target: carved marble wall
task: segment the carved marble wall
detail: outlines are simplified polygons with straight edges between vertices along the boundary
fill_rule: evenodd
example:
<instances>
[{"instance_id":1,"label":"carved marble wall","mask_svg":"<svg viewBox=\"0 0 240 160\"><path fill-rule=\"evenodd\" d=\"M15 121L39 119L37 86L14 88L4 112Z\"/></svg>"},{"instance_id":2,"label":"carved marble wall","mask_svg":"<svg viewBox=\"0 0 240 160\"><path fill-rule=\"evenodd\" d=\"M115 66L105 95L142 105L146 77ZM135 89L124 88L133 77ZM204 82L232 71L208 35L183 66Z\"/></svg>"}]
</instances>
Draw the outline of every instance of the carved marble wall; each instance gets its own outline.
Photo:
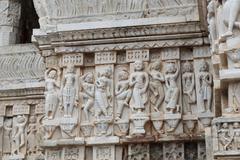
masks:
<instances>
[{"instance_id":1,"label":"carved marble wall","mask_svg":"<svg viewBox=\"0 0 240 160\"><path fill-rule=\"evenodd\" d=\"M0 47L0 159L7 160L126 160L201 160L228 159L239 156L239 102L239 45L238 0L219 1L215 0L208 1L186 0L77 0L34 0L35 8L39 17L40 29L34 29L32 40L34 44L18 45Z\"/></svg>"},{"instance_id":2,"label":"carved marble wall","mask_svg":"<svg viewBox=\"0 0 240 160\"><path fill-rule=\"evenodd\" d=\"M240 34L239 29L240 2L236 0L229 0L225 1L211 0L208 5L208 22L210 34L211 48L213 62L215 73L215 86L216 98L218 110L221 110L221 114L219 118L214 119L212 129L213 136L214 154L216 158L228 159L233 158L233 159L239 156L239 148L237 147L239 144L238 138L239 108L239 41Z\"/></svg>"}]
</instances>

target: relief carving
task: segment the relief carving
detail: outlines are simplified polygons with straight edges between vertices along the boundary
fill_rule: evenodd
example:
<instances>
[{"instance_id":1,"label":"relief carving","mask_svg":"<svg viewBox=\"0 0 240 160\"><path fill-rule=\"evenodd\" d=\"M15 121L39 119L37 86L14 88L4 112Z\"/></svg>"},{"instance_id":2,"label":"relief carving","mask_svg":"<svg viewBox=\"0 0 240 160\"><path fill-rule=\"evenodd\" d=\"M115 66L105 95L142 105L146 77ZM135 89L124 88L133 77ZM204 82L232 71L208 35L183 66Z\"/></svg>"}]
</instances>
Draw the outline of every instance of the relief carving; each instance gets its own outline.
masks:
<instances>
[{"instance_id":1,"label":"relief carving","mask_svg":"<svg viewBox=\"0 0 240 160\"><path fill-rule=\"evenodd\" d=\"M91 109L93 109L94 101L95 86L94 83L94 77L93 73L88 73L84 75L80 78L80 82L82 89L83 102L83 106L82 106L85 116L86 121L90 122L89 115L91 111L92 113Z\"/></svg>"},{"instance_id":2,"label":"relief carving","mask_svg":"<svg viewBox=\"0 0 240 160\"><path fill-rule=\"evenodd\" d=\"M119 120L120 120L122 116L122 114L124 107L129 107L129 102L131 98L132 92L132 91L129 85L129 75L128 71L124 70L123 70L118 73L118 80L119 80L116 86L116 91L115 93L117 104L116 118L114 119Z\"/></svg>"},{"instance_id":3,"label":"relief carving","mask_svg":"<svg viewBox=\"0 0 240 160\"><path fill-rule=\"evenodd\" d=\"M95 84L96 88L95 93L95 99L94 103L95 115L96 120L101 119L101 115L103 115L103 117L107 117L111 115L112 103L112 99L111 88L112 84L111 80L112 72L111 68L107 68L101 73L99 73L98 77Z\"/></svg>"},{"instance_id":4,"label":"relief carving","mask_svg":"<svg viewBox=\"0 0 240 160\"><path fill-rule=\"evenodd\" d=\"M180 109L180 105L179 107L178 101L180 93L180 89L178 87L177 83L177 79L179 75L179 65L178 67L176 63L167 63L167 66L165 74L165 84L167 89L166 92L165 98L166 108L166 112L171 113L177 113L181 112Z\"/></svg>"},{"instance_id":5,"label":"relief carving","mask_svg":"<svg viewBox=\"0 0 240 160\"><path fill-rule=\"evenodd\" d=\"M27 121L28 121L26 116L22 115L18 115L16 118L16 122L15 127L13 130L12 145L12 151L11 153L14 157L14 155L21 156L25 156L25 153L22 152L22 148L25 147L26 143L25 145L25 132Z\"/></svg>"},{"instance_id":6,"label":"relief carving","mask_svg":"<svg viewBox=\"0 0 240 160\"><path fill-rule=\"evenodd\" d=\"M188 61L184 63L183 68L182 80L183 92L183 104L186 108L186 110L188 114L192 114L192 104L195 104L196 102L195 82L195 76L193 72L193 64L192 66L191 62Z\"/></svg>"},{"instance_id":7,"label":"relief carving","mask_svg":"<svg viewBox=\"0 0 240 160\"><path fill-rule=\"evenodd\" d=\"M59 106L59 101L60 101L59 97L60 85L60 76L61 72L54 69L48 69L45 73L45 79L46 79L45 83L46 87L45 96L45 114L46 118L50 119L54 119L56 111Z\"/></svg>"},{"instance_id":8,"label":"relief carving","mask_svg":"<svg viewBox=\"0 0 240 160\"><path fill-rule=\"evenodd\" d=\"M74 106L75 108L78 104L78 79L75 71L75 67L72 65L68 65L66 70L66 74L63 76L62 89L61 87L62 96L61 103L62 101L63 109L64 117L72 117Z\"/></svg>"},{"instance_id":9,"label":"relief carving","mask_svg":"<svg viewBox=\"0 0 240 160\"><path fill-rule=\"evenodd\" d=\"M160 112L160 108L163 102L165 96L163 82L164 84L165 80L164 75L160 72L161 66L161 62L159 61L153 62L155 63L150 64L149 69L149 74L150 80L149 84L150 94L150 101L151 103L154 107L154 111L156 112Z\"/></svg>"},{"instance_id":10,"label":"relief carving","mask_svg":"<svg viewBox=\"0 0 240 160\"><path fill-rule=\"evenodd\" d=\"M213 81L213 77L211 73L209 71L209 63L204 60L202 60L202 61L199 68L198 79L200 86L199 90L198 91L200 99L199 97L199 99L201 107L201 111L199 111L203 113L205 112L209 113L211 112L212 102L213 91L212 87Z\"/></svg>"}]
</instances>

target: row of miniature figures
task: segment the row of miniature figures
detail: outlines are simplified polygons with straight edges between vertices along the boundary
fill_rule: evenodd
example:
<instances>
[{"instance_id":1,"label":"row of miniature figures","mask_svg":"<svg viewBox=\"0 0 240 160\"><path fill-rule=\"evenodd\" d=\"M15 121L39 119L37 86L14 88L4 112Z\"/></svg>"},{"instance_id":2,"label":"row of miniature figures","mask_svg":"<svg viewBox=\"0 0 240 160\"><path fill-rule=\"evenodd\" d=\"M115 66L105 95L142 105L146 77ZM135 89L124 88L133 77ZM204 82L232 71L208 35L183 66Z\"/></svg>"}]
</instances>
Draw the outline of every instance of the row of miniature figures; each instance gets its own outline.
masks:
<instances>
[{"instance_id":1,"label":"row of miniature figures","mask_svg":"<svg viewBox=\"0 0 240 160\"><path fill-rule=\"evenodd\" d=\"M0 149L2 149L3 159L3 160L14 159L23 159L27 156L28 158L33 157L37 158L44 157L42 148L39 146L40 142L44 135L43 130L41 126L39 120L40 122L43 117L44 116L40 116L30 115L32 116L24 115L19 115L15 117L5 117L4 120L3 125L1 128L0 136L2 136L2 141Z\"/></svg>"},{"instance_id":2,"label":"row of miniature figures","mask_svg":"<svg viewBox=\"0 0 240 160\"><path fill-rule=\"evenodd\" d=\"M118 71L116 79L118 79L114 89L113 78L113 73L112 68L106 68L99 73L95 81L94 73L89 72L80 77L76 73L76 68L72 65L68 65L64 74L61 79L62 71L56 69L50 68L46 72L45 112L48 119L54 119L56 113L58 108L62 110L64 117L72 117L74 109L74 107L81 105L83 109L85 118L86 121L90 121L91 114L92 112L97 120L103 116L113 116L114 99L116 104L116 111L115 120L121 119L124 107L130 108L132 112L143 112L147 110L147 106L151 105L151 112L164 112L173 114L182 112L180 103L181 87L182 86L183 100L183 107L187 113L192 113L192 106L199 101L200 108L198 112L211 112L212 100L212 75L209 71L209 65L207 61L202 60L197 73L197 80L196 80L192 62L187 61L183 64L182 73L182 85L179 81L180 65L176 62L170 62L166 64L165 73L164 75L161 71L161 61L152 62L146 69L144 61L136 61L134 64L134 70L129 76L129 72L125 69ZM197 82L200 87L195 87ZM115 95L113 92L115 89Z\"/></svg>"}]
</instances>

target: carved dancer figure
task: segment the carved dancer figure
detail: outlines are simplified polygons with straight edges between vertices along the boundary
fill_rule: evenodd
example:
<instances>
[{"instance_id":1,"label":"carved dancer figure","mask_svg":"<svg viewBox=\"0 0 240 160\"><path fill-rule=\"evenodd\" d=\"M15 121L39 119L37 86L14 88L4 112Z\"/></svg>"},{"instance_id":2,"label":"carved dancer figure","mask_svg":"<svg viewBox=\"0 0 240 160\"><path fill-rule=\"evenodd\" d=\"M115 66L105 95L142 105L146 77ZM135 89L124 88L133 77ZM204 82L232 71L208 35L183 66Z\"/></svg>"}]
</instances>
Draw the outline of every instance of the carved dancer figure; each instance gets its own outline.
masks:
<instances>
[{"instance_id":1,"label":"carved dancer figure","mask_svg":"<svg viewBox=\"0 0 240 160\"><path fill-rule=\"evenodd\" d=\"M238 0L227 0L224 5L224 9L226 16L227 15L229 15L229 17L226 17L228 18L224 20L224 22L228 27L228 29L226 33L222 35L223 38L232 36L233 34L233 28L236 27L240 28L240 22L237 21L238 17L239 17L240 9L240 1ZM228 13L225 12L230 12Z\"/></svg>"},{"instance_id":2,"label":"carved dancer figure","mask_svg":"<svg viewBox=\"0 0 240 160\"><path fill-rule=\"evenodd\" d=\"M66 74L64 75L62 87L63 87L62 92L62 99L64 110L64 117L72 117L73 110L75 105L77 105L78 97L78 86L77 77L75 71L75 69L73 65L68 65L66 70Z\"/></svg>"},{"instance_id":3,"label":"carved dancer figure","mask_svg":"<svg viewBox=\"0 0 240 160\"><path fill-rule=\"evenodd\" d=\"M57 107L58 107L59 103L59 96L60 80L59 80L61 72L59 70L58 72L54 69L48 69L45 73L46 80L45 83L46 86L44 87L46 88L45 95L45 100L46 98L45 105L45 112L46 118L51 119L53 119L55 115ZM58 80L55 79L57 78Z\"/></svg>"},{"instance_id":4,"label":"carved dancer figure","mask_svg":"<svg viewBox=\"0 0 240 160\"><path fill-rule=\"evenodd\" d=\"M94 81L94 77L93 73L88 73L84 75L80 78L80 83L82 87L83 103L83 109L85 116L86 120L89 121L89 113L91 108L93 107L94 103L94 98L95 88Z\"/></svg>"},{"instance_id":5,"label":"carved dancer figure","mask_svg":"<svg viewBox=\"0 0 240 160\"><path fill-rule=\"evenodd\" d=\"M128 81L129 75L129 73L125 70L123 70L119 72L118 77L119 80L117 84L115 96L116 96L117 106L116 116L116 120L122 119L121 118L124 106L128 106L131 98L131 90L129 84L129 79Z\"/></svg>"},{"instance_id":6,"label":"carved dancer figure","mask_svg":"<svg viewBox=\"0 0 240 160\"><path fill-rule=\"evenodd\" d=\"M130 76L130 81L129 83L132 88L132 97L133 103L131 107L131 108L134 112L136 110L139 112L143 112L141 111L145 110L145 105L147 102L148 98L147 91L149 83L149 78L148 74L144 71L144 65L143 61L135 61L134 66L134 71Z\"/></svg>"},{"instance_id":7,"label":"carved dancer figure","mask_svg":"<svg viewBox=\"0 0 240 160\"><path fill-rule=\"evenodd\" d=\"M153 62L155 63L150 64L149 69L149 78L150 76L149 88L151 93L150 96L150 101L153 106L155 111L158 112L160 111L160 108L165 96L163 82L164 84L165 80L164 76L160 71L161 66L161 62L159 61Z\"/></svg>"},{"instance_id":8,"label":"carved dancer figure","mask_svg":"<svg viewBox=\"0 0 240 160\"><path fill-rule=\"evenodd\" d=\"M25 144L25 127L27 122L27 118L24 116L17 116L16 122L16 126L15 127L17 128L14 128L13 137L13 143L14 149L12 151L12 155L16 154L17 155L21 154L20 150Z\"/></svg>"},{"instance_id":9,"label":"carved dancer figure","mask_svg":"<svg viewBox=\"0 0 240 160\"><path fill-rule=\"evenodd\" d=\"M223 150L227 150L231 147L233 139L233 136L230 135L230 131L229 128L228 123L223 123L220 130L218 132L219 137L219 141L223 149Z\"/></svg>"},{"instance_id":10,"label":"carved dancer figure","mask_svg":"<svg viewBox=\"0 0 240 160\"><path fill-rule=\"evenodd\" d=\"M27 128L27 145L28 151L27 149L28 155L36 154L37 150L37 141L36 137L37 131L38 130L37 127L37 118L35 116L31 116L29 119L29 124Z\"/></svg>"},{"instance_id":11,"label":"carved dancer figure","mask_svg":"<svg viewBox=\"0 0 240 160\"><path fill-rule=\"evenodd\" d=\"M11 153L12 144L11 140L12 136L12 119L7 119L4 121L3 130L3 145L4 145L3 149L3 153L6 155L10 155Z\"/></svg>"},{"instance_id":12,"label":"carved dancer figure","mask_svg":"<svg viewBox=\"0 0 240 160\"><path fill-rule=\"evenodd\" d=\"M195 83L195 77L193 71L193 67L191 63L187 61L187 62L184 63L183 68L182 80L183 92L183 102L185 107L186 105L186 111L191 114L192 112L191 105L195 103L196 101Z\"/></svg>"},{"instance_id":13,"label":"carved dancer figure","mask_svg":"<svg viewBox=\"0 0 240 160\"><path fill-rule=\"evenodd\" d=\"M200 85L199 89L200 99L200 104L202 104L202 112L211 112L212 96L212 83L213 79L212 75L209 71L209 66L207 62L203 60L200 65L198 76L198 78Z\"/></svg>"},{"instance_id":14,"label":"carved dancer figure","mask_svg":"<svg viewBox=\"0 0 240 160\"><path fill-rule=\"evenodd\" d=\"M99 75L99 76L96 82L95 100L94 104L95 112L95 116L98 120L100 117L102 113L105 116L109 115L108 114L108 108L111 107L112 107L111 104L112 97L111 92L111 85L112 87L111 79L112 71L110 67L109 69L105 69L103 73Z\"/></svg>"},{"instance_id":15,"label":"carved dancer figure","mask_svg":"<svg viewBox=\"0 0 240 160\"><path fill-rule=\"evenodd\" d=\"M172 113L174 113L176 110L176 108L178 112L179 110L179 108L177 108L177 105L179 97L180 91L177 85L177 80L179 73L179 67L177 67L175 63L168 63L167 65L167 69L165 75L165 82L167 89L165 100L166 104L166 111Z\"/></svg>"},{"instance_id":16,"label":"carved dancer figure","mask_svg":"<svg viewBox=\"0 0 240 160\"><path fill-rule=\"evenodd\" d=\"M235 122L233 125L234 133L233 144L234 142L234 149L236 150L240 150L240 126L239 122Z\"/></svg>"}]
</instances>

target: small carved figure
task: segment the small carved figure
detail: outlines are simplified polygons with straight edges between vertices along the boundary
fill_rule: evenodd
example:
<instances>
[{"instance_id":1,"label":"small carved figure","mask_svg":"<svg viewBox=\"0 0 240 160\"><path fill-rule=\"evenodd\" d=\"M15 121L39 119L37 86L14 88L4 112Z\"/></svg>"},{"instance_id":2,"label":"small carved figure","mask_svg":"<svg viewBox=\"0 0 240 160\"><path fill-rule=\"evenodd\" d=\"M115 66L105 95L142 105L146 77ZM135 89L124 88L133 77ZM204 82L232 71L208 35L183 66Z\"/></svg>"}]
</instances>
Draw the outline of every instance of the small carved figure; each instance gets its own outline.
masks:
<instances>
[{"instance_id":1,"label":"small carved figure","mask_svg":"<svg viewBox=\"0 0 240 160\"><path fill-rule=\"evenodd\" d=\"M240 126L239 122L235 122L233 125L234 133L233 144L234 142L234 149L236 150L240 150Z\"/></svg>"},{"instance_id":2,"label":"small carved figure","mask_svg":"<svg viewBox=\"0 0 240 160\"><path fill-rule=\"evenodd\" d=\"M94 81L94 77L93 73L88 73L86 74L80 78L81 83L80 83L82 87L83 102L83 112L84 110L86 120L89 121L89 112L91 108L92 106L93 108L94 102L94 96L95 90Z\"/></svg>"},{"instance_id":3,"label":"small carved figure","mask_svg":"<svg viewBox=\"0 0 240 160\"><path fill-rule=\"evenodd\" d=\"M49 69L45 72L46 82L45 80L46 87L45 96L46 100L45 103L45 107L46 117L49 119L53 119L55 115L57 107L58 107L59 103L59 92L60 84L59 80L61 72L59 70L58 72L54 69ZM55 79L57 78L58 80Z\"/></svg>"},{"instance_id":4,"label":"small carved figure","mask_svg":"<svg viewBox=\"0 0 240 160\"><path fill-rule=\"evenodd\" d=\"M159 61L153 62L155 63L150 64L149 69L149 78L150 76L149 88L151 93L150 96L150 101L153 106L155 111L158 112L160 111L160 108L165 96L164 92L164 88L162 83L166 82L165 81L164 76L160 71L161 66L161 62Z\"/></svg>"},{"instance_id":5,"label":"small carved figure","mask_svg":"<svg viewBox=\"0 0 240 160\"><path fill-rule=\"evenodd\" d=\"M166 111L172 113L173 113L177 110L179 113L179 107L177 105L179 97L180 91L177 85L177 80L179 73L179 67L177 67L175 63L168 63L165 75L165 82L167 89L165 100L166 104L167 102Z\"/></svg>"},{"instance_id":6,"label":"small carved figure","mask_svg":"<svg viewBox=\"0 0 240 160\"><path fill-rule=\"evenodd\" d=\"M186 110L188 113L192 113L191 105L195 103L196 101L195 84L195 77L193 71L193 67L191 63L187 61L187 62L184 63L183 68L182 80L183 92L183 102L185 107L186 105Z\"/></svg>"},{"instance_id":7,"label":"small carved figure","mask_svg":"<svg viewBox=\"0 0 240 160\"><path fill-rule=\"evenodd\" d=\"M76 106L78 102L78 86L77 77L75 71L75 69L73 65L68 65L66 70L66 74L64 75L62 87L64 87L60 90L62 90L62 99L64 111L64 117L72 117L72 113L73 113L74 106Z\"/></svg>"},{"instance_id":8,"label":"small carved figure","mask_svg":"<svg viewBox=\"0 0 240 160\"><path fill-rule=\"evenodd\" d=\"M129 79L128 81L129 76L129 73L125 70L123 70L119 72L118 76L119 82L117 84L116 92L115 94L117 102L116 121L117 120L119 120L121 118L124 106L128 106L129 102L131 98L131 90L129 84Z\"/></svg>"},{"instance_id":9,"label":"small carved figure","mask_svg":"<svg viewBox=\"0 0 240 160\"><path fill-rule=\"evenodd\" d=\"M107 68L109 69L105 69L102 74L99 74L99 76L97 80L96 81L95 102L94 100L95 116L98 120L99 119L101 114L105 115L103 116L108 116L108 108L112 107L111 103L112 99L111 89L112 83L110 77L111 79L112 72L111 68Z\"/></svg>"},{"instance_id":10,"label":"small carved figure","mask_svg":"<svg viewBox=\"0 0 240 160\"><path fill-rule=\"evenodd\" d=\"M29 119L29 124L27 130L27 141L28 155L36 154L37 150L37 144L36 139L37 141L36 137L37 131L37 118L35 116L31 116Z\"/></svg>"},{"instance_id":11,"label":"small carved figure","mask_svg":"<svg viewBox=\"0 0 240 160\"><path fill-rule=\"evenodd\" d=\"M233 35L233 28L236 27L240 28L240 22L237 21L238 17L239 17L240 9L240 1L238 0L227 0L224 5L224 9L225 13L224 12L224 14L228 15L229 14L229 18L228 16L227 19L224 20L224 22L228 27L227 32L221 36L224 38L229 37ZM230 12L228 13L226 13L226 12Z\"/></svg>"},{"instance_id":12,"label":"small carved figure","mask_svg":"<svg viewBox=\"0 0 240 160\"><path fill-rule=\"evenodd\" d=\"M216 23L216 14L215 16L216 4L217 4L216 0L211 0L209 3L207 9L208 7L208 16L207 14L208 27L210 35L209 34L210 41L212 45L212 50L214 50L214 48L215 42L217 38Z\"/></svg>"},{"instance_id":13,"label":"small carved figure","mask_svg":"<svg viewBox=\"0 0 240 160\"><path fill-rule=\"evenodd\" d=\"M144 71L144 65L143 61L135 61L134 66L134 71L130 76L130 81L129 83L132 88L132 98L133 102L132 106L130 106L133 111L137 110L139 112L143 112L141 111L145 110L145 105L147 102L148 98L147 91L149 83L149 78L148 74Z\"/></svg>"},{"instance_id":14,"label":"small carved figure","mask_svg":"<svg viewBox=\"0 0 240 160\"><path fill-rule=\"evenodd\" d=\"M12 149L12 155L16 154L17 155L21 154L20 150L25 144L25 127L27 122L27 118L24 116L19 116L21 115L17 116L16 121L16 125L13 131L14 131L13 134L13 143L14 149Z\"/></svg>"},{"instance_id":15,"label":"small carved figure","mask_svg":"<svg viewBox=\"0 0 240 160\"><path fill-rule=\"evenodd\" d=\"M229 150L232 146L233 136L230 135L230 132L228 123L223 123L219 131L218 132L220 145L222 146L223 150Z\"/></svg>"},{"instance_id":16,"label":"small carved figure","mask_svg":"<svg viewBox=\"0 0 240 160\"><path fill-rule=\"evenodd\" d=\"M6 154L10 155L11 153L12 141L11 143L12 133L12 119L7 119L4 121L3 130L3 143L4 147L3 148L3 153Z\"/></svg>"},{"instance_id":17,"label":"small carved figure","mask_svg":"<svg viewBox=\"0 0 240 160\"><path fill-rule=\"evenodd\" d=\"M213 79L212 75L209 71L209 66L207 62L203 60L200 65L199 71L198 78L200 85L199 89L200 99L200 103L202 106L202 112L211 112L212 98L212 83Z\"/></svg>"}]
</instances>

